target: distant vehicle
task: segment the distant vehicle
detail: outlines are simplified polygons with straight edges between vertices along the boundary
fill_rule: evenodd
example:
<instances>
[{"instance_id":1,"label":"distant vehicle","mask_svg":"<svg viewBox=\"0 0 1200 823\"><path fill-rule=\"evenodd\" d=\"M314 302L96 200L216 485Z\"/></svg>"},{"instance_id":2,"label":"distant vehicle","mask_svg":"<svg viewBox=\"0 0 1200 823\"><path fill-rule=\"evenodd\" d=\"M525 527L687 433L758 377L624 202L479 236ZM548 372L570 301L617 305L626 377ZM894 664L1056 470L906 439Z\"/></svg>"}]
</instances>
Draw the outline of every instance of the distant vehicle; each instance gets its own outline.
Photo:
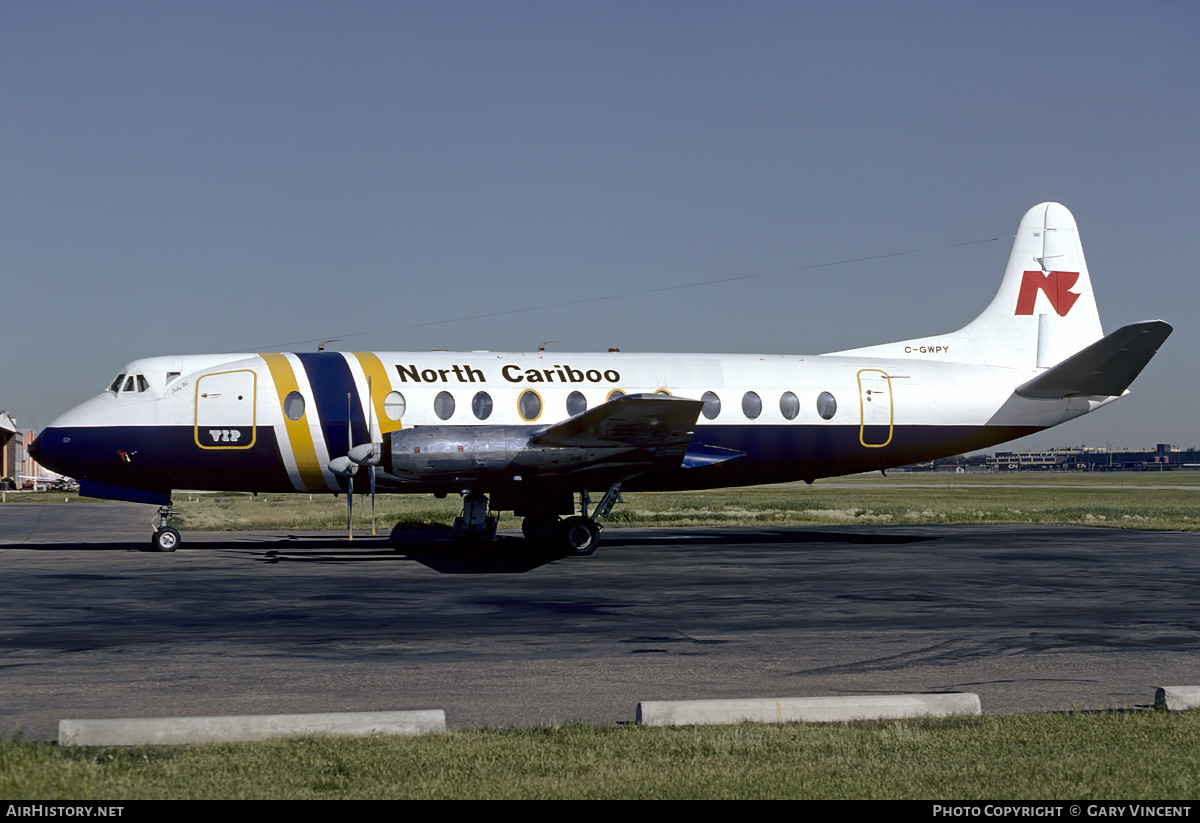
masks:
<instances>
[{"instance_id":1,"label":"distant vehicle","mask_svg":"<svg viewBox=\"0 0 1200 823\"><path fill-rule=\"evenodd\" d=\"M1103 333L1075 220L1063 205L1042 202L1022 219L998 293L981 315L957 332L814 356L620 353L340 352L187 355L143 359L129 363L104 392L58 418L30 448L40 464L79 478L83 495L159 505L154 548L174 550L180 534L167 525L172 489L351 494L361 492L460 494L465 504L455 527L459 536L491 537L499 510L517 513L528 541L583 556L595 550L601 523L626 490L698 489L805 480L878 470L974 451L1043 430L1100 408L1122 396L1173 329L1161 320L1144 321ZM848 308L861 323L868 301Z\"/></svg>"},{"instance_id":2,"label":"distant vehicle","mask_svg":"<svg viewBox=\"0 0 1200 823\"><path fill-rule=\"evenodd\" d=\"M69 490L77 484L72 478L63 476L20 475L23 490Z\"/></svg>"}]
</instances>

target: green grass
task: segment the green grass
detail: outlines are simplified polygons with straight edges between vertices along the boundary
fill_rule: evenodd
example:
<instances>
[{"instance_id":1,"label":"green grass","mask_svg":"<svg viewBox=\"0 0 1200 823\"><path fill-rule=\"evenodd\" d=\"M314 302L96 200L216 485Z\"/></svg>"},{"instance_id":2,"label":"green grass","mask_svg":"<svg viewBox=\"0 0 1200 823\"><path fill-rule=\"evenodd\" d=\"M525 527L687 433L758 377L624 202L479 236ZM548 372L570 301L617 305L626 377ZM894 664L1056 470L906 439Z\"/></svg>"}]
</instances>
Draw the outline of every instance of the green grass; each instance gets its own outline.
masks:
<instances>
[{"instance_id":1,"label":"green grass","mask_svg":"<svg viewBox=\"0 0 1200 823\"><path fill-rule=\"evenodd\" d=\"M892 525L960 524L1039 524L1078 525L1161 530L1200 530L1200 492L1189 490L1146 489L1046 488L969 487L964 485L905 486L898 482L892 485L880 484L771 488L651 495L629 495L627 505L617 507L609 521L610 525L645 526L732 526L885 524Z\"/></svg>"},{"instance_id":2,"label":"green grass","mask_svg":"<svg viewBox=\"0 0 1200 823\"><path fill-rule=\"evenodd\" d=\"M1200 531L1200 473L1169 473L1169 484L1186 488L1165 489L1145 475L1058 475L1048 488L1045 474L1017 476L929 475L860 476L819 482L811 487L803 484L692 492L626 494L605 524L610 527L665 527L884 524L898 525L1004 523L1081 525L1160 530ZM345 497L296 495L206 495L177 496L181 527L192 530L255 529L344 529L346 521ZM387 528L398 522L416 528L450 525L462 506L456 497L439 500L427 495L409 496L394 495L377 497L377 520ZM356 529L369 523L369 499L355 500ZM502 517L501 527L516 528L520 522L510 514Z\"/></svg>"},{"instance_id":3,"label":"green grass","mask_svg":"<svg viewBox=\"0 0 1200 823\"><path fill-rule=\"evenodd\" d=\"M1141 711L980 717L846 724L657 728L572 724L551 728L457 731L417 738L321 739L222 745L83 749L17 740L0 744L0 798L30 800L280 798L308 799L401 798L713 798L1064 799L1188 799L1200 791L1200 712Z\"/></svg>"},{"instance_id":4,"label":"green grass","mask_svg":"<svg viewBox=\"0 0 1200 823\"><path fill-rule=\"evenodd\" d=\"M692 492L626 494L605 524L610 527L704 527L713 526L999 524L1079 525L1154 530L1200 531L1200 472L1175 471L1097 474L1050 472L987 474L927 474L863 475L819 481L813 486L799 484ZM190 531L257 530L343 530L346 524L345 496L297 494L175 494L174 503L181 513L171 524ZM384 532L398 522L408 529L449 527L462 506L457 496L439 500L429 495L381 495L376 500L377 523ZM88 501L73 494L47 492L9 496L10 501L22 503ZM370 527L369 497L355 496L355 529ZM500 528L517 528L520 522L510 514L502 516Z\"/></svg>"}]
</instances>

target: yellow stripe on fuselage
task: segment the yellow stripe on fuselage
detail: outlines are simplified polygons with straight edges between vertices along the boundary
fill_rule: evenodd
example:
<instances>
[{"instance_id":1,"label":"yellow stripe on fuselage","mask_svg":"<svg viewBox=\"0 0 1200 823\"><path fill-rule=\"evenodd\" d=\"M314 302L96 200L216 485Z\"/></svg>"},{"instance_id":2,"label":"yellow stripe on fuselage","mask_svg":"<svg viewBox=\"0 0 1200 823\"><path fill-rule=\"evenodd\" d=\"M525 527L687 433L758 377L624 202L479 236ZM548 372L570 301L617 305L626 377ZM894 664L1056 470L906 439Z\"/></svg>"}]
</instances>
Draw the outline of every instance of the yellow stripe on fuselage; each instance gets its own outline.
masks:
<instances>
[{"instance_id":1,"label":"yellow stripe on fuselage","mask_svg":"<svg viewBox=\"0 0 1200 823\"><path fill-rule=\"evenodd\" d=\"M260 355L268 366L276 389L280 406L280 412L298 471L304 490L316 492L329 490L318 462L307 417L307 403L305 412L296 420L289 419L284 409L284 400L290 392L300 391L291 363L285 355L278 353L265 353Z\"/></svg>"},{"instance_id":2,"label":"yellow stripe on fuselage","mask_svg":"<svg viewBox=\"0 0 1200 823\"><path fill-rule=\"evenodd\" d=\"M384 407L386 396L391 390L391 384L386 369L377 355L371 352L353 352L359 362L365 375L371 379L371 402L375 411L374 418L381 434L402 429L401 423L390 419L384 412Z\"/></svg>"}]
</instances>

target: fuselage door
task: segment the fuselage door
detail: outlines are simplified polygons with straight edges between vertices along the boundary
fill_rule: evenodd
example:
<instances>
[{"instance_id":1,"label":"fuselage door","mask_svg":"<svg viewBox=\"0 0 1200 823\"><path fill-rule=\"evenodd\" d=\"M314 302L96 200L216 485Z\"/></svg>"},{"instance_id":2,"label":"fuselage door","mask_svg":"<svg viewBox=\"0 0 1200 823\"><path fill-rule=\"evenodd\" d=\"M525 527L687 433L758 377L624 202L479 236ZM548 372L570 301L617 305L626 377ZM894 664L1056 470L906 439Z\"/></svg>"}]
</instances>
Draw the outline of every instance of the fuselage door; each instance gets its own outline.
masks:
<instances>
[{"instance_id":1,"label":"fuselage door","mask_svg":"<svg viewBox=\"0 0 1200 823\"><path fill-rule=\"evenodd\" d=\"M195 442L202 449L250 449L256 440L256 415L255 410L256 374L249 369L202 375L196 383L195 420Z\"/></svg>"},{"instance_id":2,"label":"fuselage door","mask_svg":"<svg viewBox=\"0 0 1200 823\"><path fill-rule=\"evenodd\" d=\"M860 443L866 448L880 448L888 445L892 439L894 415L891 380L888 374L879 369L863 369L858 372L861 414L860 423Z\"/></svg>"}]
</instances>

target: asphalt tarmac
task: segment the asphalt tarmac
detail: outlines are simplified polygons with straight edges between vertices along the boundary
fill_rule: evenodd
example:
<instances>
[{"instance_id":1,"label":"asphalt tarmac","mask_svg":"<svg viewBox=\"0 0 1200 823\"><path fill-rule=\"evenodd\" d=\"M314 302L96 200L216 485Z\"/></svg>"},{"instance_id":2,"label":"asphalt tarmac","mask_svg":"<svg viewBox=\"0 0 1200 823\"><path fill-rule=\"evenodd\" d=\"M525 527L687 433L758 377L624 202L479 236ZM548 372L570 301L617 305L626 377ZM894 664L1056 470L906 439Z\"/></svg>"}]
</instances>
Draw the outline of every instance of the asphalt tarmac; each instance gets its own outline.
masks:
<instances>
[{"instance_id":1,"label":"asphalt tarmac","mask_svg":"<svg viewBox=\"0 0 1200 823\"><path fill-rule=\"evenodd\" d=\"M512 532L484 550L460 550L436 533L415 534L396 552L381 538L282 532L185 533L182 548L173 554L148 553L151 508L127 504L7 504L0 507L0 734L53 739L59 719L393 710L443 708L451 727L529 725L584 719L599 723L631 722L638 700L770 697L968 691L979 693L985 713L1145 706L1158 685L1200 685L1200 535L1043 526L891 526L749 529L605 530L598 553L588 558L531 557Z\"/></svg>"}]
</instances>

